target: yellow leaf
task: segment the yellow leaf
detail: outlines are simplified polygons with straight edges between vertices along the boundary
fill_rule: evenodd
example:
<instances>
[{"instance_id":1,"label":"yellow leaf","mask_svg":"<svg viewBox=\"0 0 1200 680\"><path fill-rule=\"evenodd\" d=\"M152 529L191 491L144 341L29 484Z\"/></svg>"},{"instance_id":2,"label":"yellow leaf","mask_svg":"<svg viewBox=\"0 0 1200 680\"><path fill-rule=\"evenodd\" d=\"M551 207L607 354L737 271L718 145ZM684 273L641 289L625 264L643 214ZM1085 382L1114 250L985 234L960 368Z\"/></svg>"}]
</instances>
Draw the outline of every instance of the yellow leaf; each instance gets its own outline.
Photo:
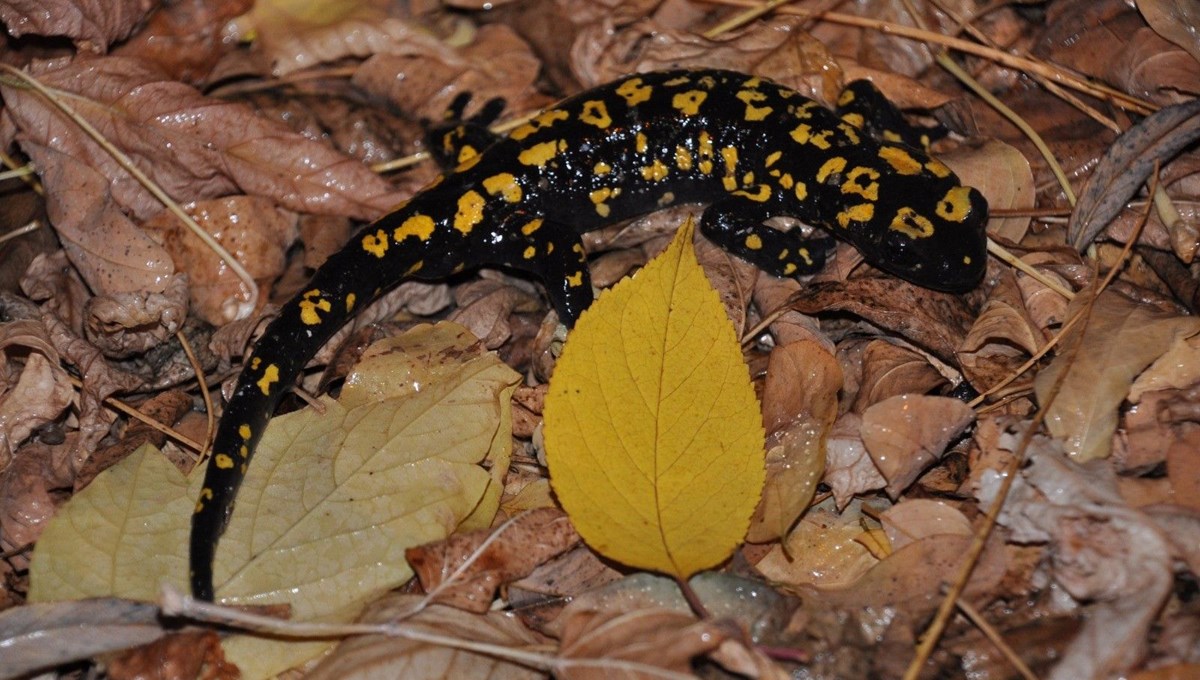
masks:
<instances>
[{"instance_id":1,"label":"yellow leaf","mask_svg":"<svg viewBox=\"0 0 1200 680\"><path fill-rule=\"evenodd\" d=\"M621 563L683 578L724 561L743 538L764 484L764 436L760 412L735 333L716 294L698 264L691 244L693 229L690 221L682 227L669 248L635 275L602 294L570 334L551 381L544 410L547 459L554 491L583 538L598 552Z\"/></svg>"},{"instance_id":2,"label":"yellow leaf","mask_svg":"<svg viewBox=\"0 0 1200 680\"><path fill-rule=\"evenodd\" d=\"M368 600L408 580L412 574L403 557L407 547L444 538L458 528L486 526L495 514L511 450L510 397L520 377L491 354L480 351L476 338L457 325L424 326L373 346L346 382L340 400L322 398L325 414L305 410L273 418L243 484L236 510L217 551L216 594L226 603L289 602L298 620L350 621ZM31 600L42 601L113 595L154 600L162 581L186 589L186 544L192 509L202 481L199 473L187 480L158 453L146 447L104 473L61 508L38 542L31 567ZM320 653L328 642L297 644L250 637L234 637L224 642L227 655L247 677L271 676Z\"/></svg>"}]
</instances>

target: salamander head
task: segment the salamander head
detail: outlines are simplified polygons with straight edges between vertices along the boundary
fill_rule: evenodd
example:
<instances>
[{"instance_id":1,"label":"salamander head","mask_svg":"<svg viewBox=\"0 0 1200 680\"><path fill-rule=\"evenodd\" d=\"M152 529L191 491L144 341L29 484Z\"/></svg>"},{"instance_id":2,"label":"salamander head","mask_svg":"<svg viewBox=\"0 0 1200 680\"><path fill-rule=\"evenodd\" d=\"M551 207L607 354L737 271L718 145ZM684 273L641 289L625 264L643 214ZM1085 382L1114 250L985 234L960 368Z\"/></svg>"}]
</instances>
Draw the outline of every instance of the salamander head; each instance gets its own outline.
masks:
<instances>
[{"instance_id":1,"label":"salamander head","mask_svg":"<svg viewBox=\"0 0 1200 680\"><path fill-rule=\"evenodd\" d=\"M986 200L979 191L959 184L955 176L951 175L932 192L928 183L911 182L912 186L895 186L895 200L878 202L870 231L872 244L858 244L866 259L873 265L921 286L949 292L967 292L980 284L986 268L986 238L984 229L987 221L988 208Z\"/></svg>"}]
</instances>

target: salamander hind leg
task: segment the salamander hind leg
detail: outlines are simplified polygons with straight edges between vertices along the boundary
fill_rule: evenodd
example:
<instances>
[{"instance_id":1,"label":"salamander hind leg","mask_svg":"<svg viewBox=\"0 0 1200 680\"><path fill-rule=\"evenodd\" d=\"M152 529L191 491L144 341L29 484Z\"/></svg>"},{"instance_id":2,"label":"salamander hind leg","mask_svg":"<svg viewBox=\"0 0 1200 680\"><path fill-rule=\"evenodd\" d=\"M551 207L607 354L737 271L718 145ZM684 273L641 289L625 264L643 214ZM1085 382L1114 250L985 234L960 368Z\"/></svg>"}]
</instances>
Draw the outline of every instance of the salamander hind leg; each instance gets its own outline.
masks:
<instances>
[{"instance_id":1,"label":"salamander hind leg","mask_svg":"<svg viewBox=\"0 0 1200 680\"><path fill-rule=\"evenodd\" d=\"M727 198L708 206L701 219L701 231L708 238L730 252L775 276L788 277L815 273L823 267L827 253L834 243L832 237L801 238L796 230L785 232L764 225L766 219L779 215L760 203L740 198Z\"/></svg>"}]
</instances>

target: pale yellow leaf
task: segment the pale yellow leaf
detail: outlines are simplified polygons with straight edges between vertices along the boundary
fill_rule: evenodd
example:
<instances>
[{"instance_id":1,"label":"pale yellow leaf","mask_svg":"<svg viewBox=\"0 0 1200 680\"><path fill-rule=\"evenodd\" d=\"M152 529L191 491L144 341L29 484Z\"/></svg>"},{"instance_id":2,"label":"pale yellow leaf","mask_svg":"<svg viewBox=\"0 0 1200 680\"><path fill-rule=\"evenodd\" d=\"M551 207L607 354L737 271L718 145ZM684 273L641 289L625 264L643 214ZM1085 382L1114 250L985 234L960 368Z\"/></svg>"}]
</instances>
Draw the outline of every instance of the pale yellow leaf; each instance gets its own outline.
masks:
<instances>
[{"instance_id":1,"label":"pale yellow leaf","mask_svg":"<svg viewBox=\"0 0 1200 680\"><path fill-rule=\"evenodd\" d=\"M580 533L594 549L622 564L684 577L724 561L743 538L764 483L763 434L760 412L734 331L719 300L697 263L691 245L693 228L689 220L666 251L634 276L604 293L582 317L568 339L552 380L545 404L545 440L552 487Z\"/></svg>"},{"instance_id":2,"label":"pale yellow leaf","mask_svg":"<svg viewBox=\"0 0 1200 680\"><path fill-rule=\"evenodd\" d=\"M307 410L275 418L266 433L240 492L236 511L220 544L215 565L217 596L227 603L252 604L288 602L296 619L351 620L370 598L411 578L404 556L407 547L443 538L461 526L473 527L490 521L497 506L500 486L496 479L507 468L511 439L508 430L511 391L520 377L491 354L483 354L461 327L445 323L419 328L374 346L344 386L341 401L323 398L324 415ZM143 450L107 471L65 505L38 543L31 572L34 599L51 600L110 595L153 600L162 581L185 589L185 551L192 508L202 480L198 474L189 483L157 453ZM291 644L246 637L225 641L227 654L247 677L262 677L282 671L320 652L326 643Z\"/></svg>"}]
</instances>

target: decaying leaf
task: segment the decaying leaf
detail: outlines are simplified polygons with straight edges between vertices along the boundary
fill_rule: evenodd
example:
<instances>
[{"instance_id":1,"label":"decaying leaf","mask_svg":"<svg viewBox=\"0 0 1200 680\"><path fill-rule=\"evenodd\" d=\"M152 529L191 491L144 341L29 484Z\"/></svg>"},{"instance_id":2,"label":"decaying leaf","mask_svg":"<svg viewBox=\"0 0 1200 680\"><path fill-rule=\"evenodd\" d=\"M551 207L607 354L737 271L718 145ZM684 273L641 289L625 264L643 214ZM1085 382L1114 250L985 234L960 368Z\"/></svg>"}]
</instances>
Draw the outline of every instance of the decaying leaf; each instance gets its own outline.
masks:
<instances>
[{"instance_id":1,"label":"decaying leaf","mask_svg":"<svg viewBox=\"0 0 1200 680\"><path fill-rule=\"evenodd\" d=\"M691 245L693 229L690 222L681 228L670 248L634 276L606 292L581 316L558 362L545 403L545 436L552 486L580 534L597 552L628 565L684 577L723 561L743 539L763 485L763 439L761 418L737 341L725 312L695 259Z\"/></svg>"},{"instance_id":2,"label":"decaying leaf","mask_svg":"<svg viewBox=\"0 0 1200 680\"><path fill-rule=\"evenodd\" d=\"M886 491L894 499L917 478L921 472L942 455L949 444L960 435L974 420L974 412L961 401L952 398L916 395L901 395L873 405L863 414L862 435L865 447L880 472L887 481Z\"/></svg>"}]
</instances>

